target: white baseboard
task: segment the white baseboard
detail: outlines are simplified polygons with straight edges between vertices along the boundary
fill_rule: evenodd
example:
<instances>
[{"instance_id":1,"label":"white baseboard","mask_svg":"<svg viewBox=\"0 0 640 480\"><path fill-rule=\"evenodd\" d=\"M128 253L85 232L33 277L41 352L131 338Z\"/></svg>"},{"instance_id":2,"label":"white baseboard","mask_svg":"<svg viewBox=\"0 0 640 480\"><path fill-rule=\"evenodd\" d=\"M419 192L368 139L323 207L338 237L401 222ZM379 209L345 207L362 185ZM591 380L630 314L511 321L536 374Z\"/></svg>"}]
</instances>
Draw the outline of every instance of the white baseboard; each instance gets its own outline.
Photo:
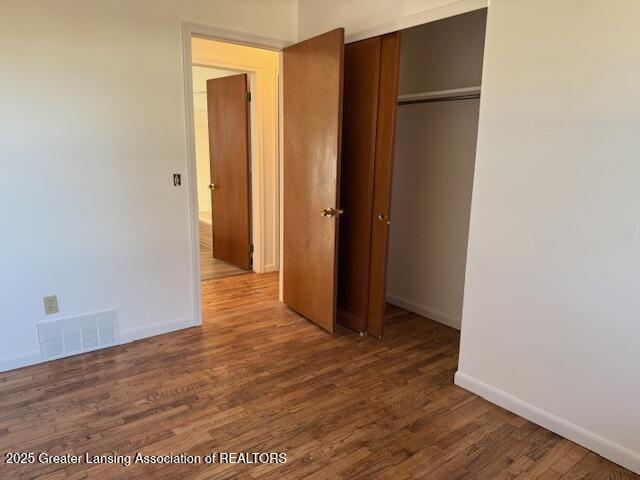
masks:
<instances>
[{"instance_id":1,"label":"white baseboard","mask_svg":"<svg viewBox=\"0 0 640 480\"><path fill-rule=\"evenodd\" d=\"M263 272L266 273L274 272L278 270L276 265L272 263L270 264L268 264L264 265L264 267Z\"/></svg>"},{"instance_id":2,"label":"white baseboard","mask_svg":"<svg viewBox=\"0 0 640 480\"><path fill-rule=\"evenodd\" d=\"M640 454L550 413L532 405L512 395L458 371L455 375L455 384L480 396L493 403L578 444L640 475Z\"/></svg>"},{"instance_id":3,"label":"white baseboard","mask_svg":"<svg viewBox=\"0 0 640 480\"><path fill-rule=\"evenodd\" d=\"M409 311L420 315L458 330L460 330L461 323L460 319L435 309L418 304L391 293L387 293L386 298L387 302Z\"/></svg>"},{"instance_id":4,"label":"white baseboard","mask_svg":"<svg viewBox=\"0 0 640 480\"><path fill-rule=\"evenodd\" d=\"M125 344L137 340L192 327L197 325L196 321L192 318L187 318L174 321L121 331L119 334L119 344ZM10 358L0 358L0 372L4 372L45 362L46 361L57 361L55 360L43 360L39 350L23 356ZM66 360L72 357L65 357Z\"/></svg>"},{"instance_id":5,"label":"white baseboard","mask_svg":"<svg viewBox=\"0 0 640 480\"><path fill-rule=\"evenodd\" d=\"M26 355L18 357L0 359L0 372L4 372L28 366L42 362L41 354L39 350L38 351L32 352Z\"/></svg>"},{"instance_id":6,"label":"white baseboard","mask_svg":"<svg viewBox=\"0 0 640 480\"><path fill-rule=\"evenodd\" d=\"M192 327L198 325L194 318L189 317L189 318L180 319L173 321L163 323L155 324L128 330L120 331L120 344L130 343L134 341L159 335L176 331L183 329Z\"/></svg>"}]
</instances>

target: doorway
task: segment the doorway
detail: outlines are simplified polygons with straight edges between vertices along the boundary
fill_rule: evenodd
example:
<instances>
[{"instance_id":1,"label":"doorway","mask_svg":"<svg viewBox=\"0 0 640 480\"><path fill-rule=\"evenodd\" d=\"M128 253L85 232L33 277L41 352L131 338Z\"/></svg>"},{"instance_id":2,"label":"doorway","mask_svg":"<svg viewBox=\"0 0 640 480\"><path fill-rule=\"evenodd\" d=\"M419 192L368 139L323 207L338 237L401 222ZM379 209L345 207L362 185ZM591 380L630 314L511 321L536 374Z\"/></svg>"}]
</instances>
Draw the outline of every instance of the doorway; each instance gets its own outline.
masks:
<instances>
[{"instance_id":1,"label":"doorway","mask_svg":"<svg viewBox=\"0 0 640 480\"><path fill-rule=\"evenodd\" d=\"M208 281L251 272L260 273L274 272L279 270L278 225L278 93L279 51L254 47L188 34L189 49L185 52L188 56L192 88L192 161L195 165L196 193L192 206L197 213L191 217L197 225L197 267L200 281Z\"/></svg>"},{"instance_id":2,"label":"doorway","mask_svg":"<svg viewBox=\"0 0 640 480\"><path fill-rule=\"evenodd\" d=\"M395 305L458 330L461 324L470 212L477 139L487 9L482 9L409 29L403 32L395 160L390 217L392 224L390 235L386 300Z\"/></svg>"}]
</instances>

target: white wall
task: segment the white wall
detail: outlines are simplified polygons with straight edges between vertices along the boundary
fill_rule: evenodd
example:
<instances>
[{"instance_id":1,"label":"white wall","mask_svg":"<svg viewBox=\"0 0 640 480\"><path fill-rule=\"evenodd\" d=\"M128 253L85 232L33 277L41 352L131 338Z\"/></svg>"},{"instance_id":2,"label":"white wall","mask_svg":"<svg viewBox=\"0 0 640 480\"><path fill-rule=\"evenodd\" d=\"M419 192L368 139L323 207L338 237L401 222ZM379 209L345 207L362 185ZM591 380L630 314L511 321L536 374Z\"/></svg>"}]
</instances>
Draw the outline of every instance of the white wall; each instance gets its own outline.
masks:
<instances>
[{"instance_id":1,"label":"white wall","mask_svg":"<svg viewBox=\"0 0 640 480\"><path fill-rule=\"evenodd\" d=\"M234 72L212 68L195 66L192 70L194 105L195 146L196 158L197 180L198 208L199 212L206 212L210 213L212 209L211 200L211 190L207 187L211 184L209 143L208 132L208 122L206 84L207 79L213 79L238 74Z\"/></svg>"},{"instance_id":2,"label":"white wall","mask_svg":"<svg viewBox=\"0 0 640 480\"><path fill-rule=\"evenodd\" d=\"M290 40L296 40L296 6L294 0L247 0L230 2L222 0L155 0L152 6L147 0L2 0L0 19L0 155L0 365L2 370L39 360L36 322L111 308L118 309L121 337L127 340L193 324L195 311L187 186L173 188L172 173L187 171L181 19ZM60 314L44 318L42 296L58 294Z\"/></svg>"},{"instance_id":3,"label":"white wall","mask_svg":"<svg viewBox=\"0 0 640 480\"><path fill-rule=\"evenodd\" d=\"M463 100L399 105L398 110L391 218L387 289L387 300L406 309L459 329L461 322L469 220L477 135L479 100ZM481 85L486 16L486 8L402 31L400 91L403 95Z\"/></svg>"},{"instance_id":4,"label":"white wall","mask_svg":"<svg viewBox=\"0 0 640 480\"><path fill-rule=\"evenodd\" d=\"M353 41L399 30L482 8L487 6L489 0L348 0L299 0L298 7L298 39L302 40L339 27L345 27L346 42Z\"/></svg>"},{"instance_id":5,"label":"white wall","mask_svg":"<svg viewBox=\"0 0 640 480\"><path fill-rule=\"evenodd\" d=\"M640 224L640 62L640 2L635 0L595 1L492 0L488 20L476 169L474 185L462 330L461 357L457 382L640 473Z\"/></svg>"},{"instance_id":6,"label":"white wall","mask_svg":"<svg viewBox=\"0 0 640 480\"><path fill-rule=\"evenodd\" d=\"M459 329L461 321L469 219L478 121L479 100L460 101L405 105L399 107L394 171L387 287L387 300L406 309Z\"/></svg>"}]
</instances>

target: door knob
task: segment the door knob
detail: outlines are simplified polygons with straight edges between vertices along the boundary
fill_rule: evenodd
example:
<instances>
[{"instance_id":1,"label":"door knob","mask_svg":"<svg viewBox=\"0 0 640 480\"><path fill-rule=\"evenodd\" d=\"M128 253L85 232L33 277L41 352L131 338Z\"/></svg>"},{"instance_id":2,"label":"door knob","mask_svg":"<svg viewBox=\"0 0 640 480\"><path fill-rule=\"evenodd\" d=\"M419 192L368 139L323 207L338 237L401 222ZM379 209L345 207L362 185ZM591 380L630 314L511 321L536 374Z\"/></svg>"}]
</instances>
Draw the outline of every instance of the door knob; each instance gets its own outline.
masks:
<instances>
[{"instance_id":1,"label":"door knob","mask_svg":"<svg viewBox=\"0 0 640 480\"><path fill-rule=\"evenodd\" d=\"M208 187L209 189L214 190L216 189L216 185L212 183L213 184L209 184Z\"/></svg>"},{"instance_id":2,"label":"door knob","mask_svg":"<svg viewBox=\"0 0 640 480\"><path fill-rule=\"evenodd\" d=\"M325 217L331 217L343 215L344 211L343 209L325 208L321 210L322 216Z\"/></svg>"},{"instance_id":3,"label":"door knob","mask_svg":"<svg viewBox=\"0 0 640 480\"><path fill-rule=\"evenodd\" d=\"M381 213L380 212L377 216L378 220L383 221L381 222L386 222L387 225L390 225L391 221L387 217L385 221L385 215Z\"/></svg>"}]
</instances>

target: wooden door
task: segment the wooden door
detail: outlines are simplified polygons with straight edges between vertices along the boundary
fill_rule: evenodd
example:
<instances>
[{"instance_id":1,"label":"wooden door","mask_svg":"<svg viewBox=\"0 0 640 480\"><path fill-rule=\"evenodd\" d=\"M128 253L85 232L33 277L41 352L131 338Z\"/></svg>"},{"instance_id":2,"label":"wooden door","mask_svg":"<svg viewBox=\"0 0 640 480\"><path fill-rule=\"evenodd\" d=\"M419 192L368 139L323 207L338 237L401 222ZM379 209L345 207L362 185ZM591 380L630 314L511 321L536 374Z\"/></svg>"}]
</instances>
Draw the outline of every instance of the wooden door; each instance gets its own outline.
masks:
<instances>
[{"instance_id":1,"label":"wooden door","mask_svg":"<svg viewBox=\"0 0 640 480\"><path fill-rule=\"evenodd\" d=\"M231 76L207 80L208 124L210 160L212 211L213 257L247 270L251 269L251 226L250 203L249 133L247 74Z\"/></svg>"},{"instance_id":2,"label":"wooden door","mask_svg":"<svg viewBox=\"0 0 640 480\"><path fill-rule=\"evenodd\" d=\"M338 29L283 49L283 134L284 138L283 163L283 301L291 308L329 332L333 332L335 326L339 199L344 41L344 29Z\"/></svg>"},{"instance_id":3,"label":"wooden door","mask_svg":"<svg viewBox=\"0 0 640 480\"><path fill-rule=\"evenodd\" d=\"M371 245L369 295L369 305L367 323L367 332L377 338L382 338L385 312L388 242L391 222L390 215L393 163L394 159L397 110L397 100L399 88L400 32L396 32L382 36L381 42L379 92L374 179L373 202L371 221Z\"/></svg>"},{"instance_id":4,"label":"wooden door","mask_svg":"<svg viewBox=\"0 0 640 480\"><path fill-rule=\"evenodd\" d=\"M341 200L346 212L341 222L339 274L338 321L357 331L366 332L377 338L382 338L386 287L386 275L392 171L394 149L398 87L400 33L393 33L347 45L345 52L345 98L343 130L344 135L341 180Z\"/></svg>"},{"instance_id":5,"label":"wooden door","mask_svg":"<svg viewBox=\"0 0 640 480\"><path fill-rule=\"evenodd\" d=\"M372 209L378 108L381 37L373 38L349 44L345 46L343 136L341 166L341 204L347 213L341 221L340 229L337 321L359 332L366 332L369 303L369 283Z\"/></svg>"}]
</instances>

